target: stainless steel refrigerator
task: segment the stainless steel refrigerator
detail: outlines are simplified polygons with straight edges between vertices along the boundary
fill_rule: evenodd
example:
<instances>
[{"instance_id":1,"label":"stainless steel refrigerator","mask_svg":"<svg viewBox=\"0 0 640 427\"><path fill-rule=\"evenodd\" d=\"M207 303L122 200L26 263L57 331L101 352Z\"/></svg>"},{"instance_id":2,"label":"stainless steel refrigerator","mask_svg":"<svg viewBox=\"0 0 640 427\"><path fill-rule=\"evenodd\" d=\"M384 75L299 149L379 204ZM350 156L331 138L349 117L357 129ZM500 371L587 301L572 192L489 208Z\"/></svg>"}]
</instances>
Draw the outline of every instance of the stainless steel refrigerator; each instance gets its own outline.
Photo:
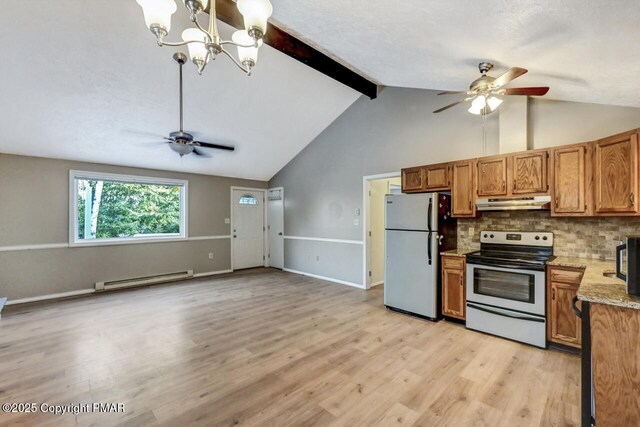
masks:
<instances>
[{"instance_id":1,"label":"stainless steel refrigerator","mask_svg":"<svg viewBox=\"0 0 640 427\"><path fill-rule=\"evenodd\" d=\"M440 303L440 251L456 248L456 220L450 217L450 195L440 193L426 193L423 194L386 195L385 233L385 258L384 303L387 308L431 320L436 320L441 316Z\"/></svg>"}]
</instances>

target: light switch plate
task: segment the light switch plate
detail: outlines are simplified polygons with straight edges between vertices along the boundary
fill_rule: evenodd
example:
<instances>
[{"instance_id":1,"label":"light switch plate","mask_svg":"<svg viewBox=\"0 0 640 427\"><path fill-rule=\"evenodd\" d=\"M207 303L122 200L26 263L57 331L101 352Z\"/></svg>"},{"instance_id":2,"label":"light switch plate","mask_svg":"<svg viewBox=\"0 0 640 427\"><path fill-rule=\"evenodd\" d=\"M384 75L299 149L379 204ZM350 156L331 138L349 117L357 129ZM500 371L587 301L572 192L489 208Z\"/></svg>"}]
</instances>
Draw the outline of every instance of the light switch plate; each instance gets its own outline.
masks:
<instances>
[{"instance_id":1,"label":"light switch plate","mask_svg":"<svg viewBox=\"0 0 640 427\"><path fill-rule=\"evenodd\" d=\"M360 210L361 209L357 208L355 210L355 216L359 216L360 214Z\"/></svg>"},{"instance_id":2,"label":"light switch plate","mask_svg":"<svg viewBox=\"0 0 640 427\"><path fill-rule=\"evenodd\" d=\"M475 233L475 228L473 227L469 227L468 231L468 235L471 236L473 236Z\"/></svg>"}]
</instances>

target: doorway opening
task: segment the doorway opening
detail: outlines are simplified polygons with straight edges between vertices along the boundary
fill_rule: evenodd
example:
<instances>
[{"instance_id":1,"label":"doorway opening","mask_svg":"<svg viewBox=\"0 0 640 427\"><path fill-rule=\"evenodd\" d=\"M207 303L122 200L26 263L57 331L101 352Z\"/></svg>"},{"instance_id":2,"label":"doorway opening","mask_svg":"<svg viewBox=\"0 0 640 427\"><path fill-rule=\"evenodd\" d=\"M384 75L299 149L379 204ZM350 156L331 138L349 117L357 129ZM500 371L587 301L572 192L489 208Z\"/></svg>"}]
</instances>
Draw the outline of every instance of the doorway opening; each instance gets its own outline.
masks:
<instances>
[{"instance_id":1,"label":"doorway opening","mask_svg":"<svg viewBox=\"0 0 640 427\"><path fill-rule=\"evenodd\" d=\"M400 171L391 173L363 177L363 243L363 281L366 289L383 284L384 278L385 248L385 213L386 207L385 198L386 194L399 194L401 190L401 184Z\"/></svg>"},{"instance_id":2,"label":"doorway opening","mask_svg":"<svg viewBox=\"0 0 640 427\"><path fill-rule=\"evenodd\" d=\"M267 190L249 188L231 187L231 229L232 233L231 244L231 269L236 270L266 266L266 229L265 225L266 211L265 195Z\"/></svg>"}]
</instances>

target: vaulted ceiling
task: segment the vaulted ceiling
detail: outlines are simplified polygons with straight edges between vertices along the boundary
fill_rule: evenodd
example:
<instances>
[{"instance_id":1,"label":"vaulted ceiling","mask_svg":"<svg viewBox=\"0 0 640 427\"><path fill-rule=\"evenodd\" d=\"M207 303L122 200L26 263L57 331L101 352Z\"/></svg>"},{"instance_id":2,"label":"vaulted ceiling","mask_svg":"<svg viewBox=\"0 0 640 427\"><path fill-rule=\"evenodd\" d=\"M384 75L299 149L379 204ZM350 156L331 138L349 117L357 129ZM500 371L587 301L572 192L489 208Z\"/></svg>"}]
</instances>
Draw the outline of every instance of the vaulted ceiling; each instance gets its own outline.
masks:
<instances>
[{"instance_id":1,"label":"vaulted ceiling","mask_svg":"<svg viewBox=\"0 0 640 427\"><path fill-rule=\"evenodd\" d=\"M161 137L178 128L178 94L177 67L171 58L174 48L159 48L143 23L142 12L134 0L62 0L29 2L4 2L0 16L0 94L0 152L268 180L360 96L357 92L265 45L253 75L247 78L223 57L210 65L201 77L189 63L185 69L185 127L202 140L236 144L235 153L217 152L209 160L190 155L181 159L163 143ZM640 6L636 0L509 1L505 0L405 0L398 2L375 0L272 0L275 9L272 21L289 30L383 85L460 91L478 76L477 63L485 59L497 64L491 75L497 75L513 65L530 69L511 86L551 86L547 98L554 99L640 107ZM169 39L176 39L189 22L180 0ZM223 34L228 37L233 29L221 23Z\"/></svg>"},{"instance_id":2,"label":"vaulted ceiling","mask_svg":"<svg viewBox=\"0 0 640 427\"><path fill-rule=\"evenodd\" d=\"M0 152L169 170L268 180L361 95L357 92L267 46L261 47L258 64L249 78L225 58L218 58L200 77L191 63L185 65L185 128L201 140L234 144L237 148L234 153L214 151L211 159L191 155L181 158L162 142L162 136L179 129L178 68L172 57L175 48L156 46L155 37L146 29L141 8L134 0L59 0L31 2L27 5L16 2L4 2L0 15L0 119ZM168 40L176 40L188 25L187 11L180 4ZM220 23L224 37L229 39L233 28Z\"/></svg>"},{"instance_id":3,"label":"vaulted ceiling","mask_svg":"<svg viewBox=\"0 0 640 427\"><path fill-rule=\"evenodd\" d=\"M491 75L498 75L509 67L518 66L529 69L529 73L515 81L511 86L551 86L546 98L573 101L640 107L640 24L640 3L636 0L548 0L544 1L476 0L410 0L394 1L372 0L274 0L274 18L363 71L384 85L443 90L464 90L479 74L477 66L480 61L489 60L497 65Z\"/></svg>"}]
</instances>

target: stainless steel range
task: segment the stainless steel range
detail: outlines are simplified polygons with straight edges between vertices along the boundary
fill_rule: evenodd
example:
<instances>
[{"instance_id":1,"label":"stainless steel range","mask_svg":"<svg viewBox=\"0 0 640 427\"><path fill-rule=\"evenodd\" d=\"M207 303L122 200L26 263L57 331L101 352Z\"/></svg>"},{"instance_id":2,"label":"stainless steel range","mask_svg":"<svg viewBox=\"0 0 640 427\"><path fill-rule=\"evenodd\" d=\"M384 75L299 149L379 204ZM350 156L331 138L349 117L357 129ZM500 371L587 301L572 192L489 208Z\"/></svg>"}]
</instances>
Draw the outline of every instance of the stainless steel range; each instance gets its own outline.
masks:
<instances>
[{"instance_id":1,"label":"stainless steel range","mask_svg":"<svg viewBox=\"0 0 640 427\"><path fill-rule=\"evenodd\" d=\"M466 327L541 347L546 349L546 262L553 257L553 233L526 232L481 231L481 250L467 254L467 312Z\"/></svg>"}]
</instances>

